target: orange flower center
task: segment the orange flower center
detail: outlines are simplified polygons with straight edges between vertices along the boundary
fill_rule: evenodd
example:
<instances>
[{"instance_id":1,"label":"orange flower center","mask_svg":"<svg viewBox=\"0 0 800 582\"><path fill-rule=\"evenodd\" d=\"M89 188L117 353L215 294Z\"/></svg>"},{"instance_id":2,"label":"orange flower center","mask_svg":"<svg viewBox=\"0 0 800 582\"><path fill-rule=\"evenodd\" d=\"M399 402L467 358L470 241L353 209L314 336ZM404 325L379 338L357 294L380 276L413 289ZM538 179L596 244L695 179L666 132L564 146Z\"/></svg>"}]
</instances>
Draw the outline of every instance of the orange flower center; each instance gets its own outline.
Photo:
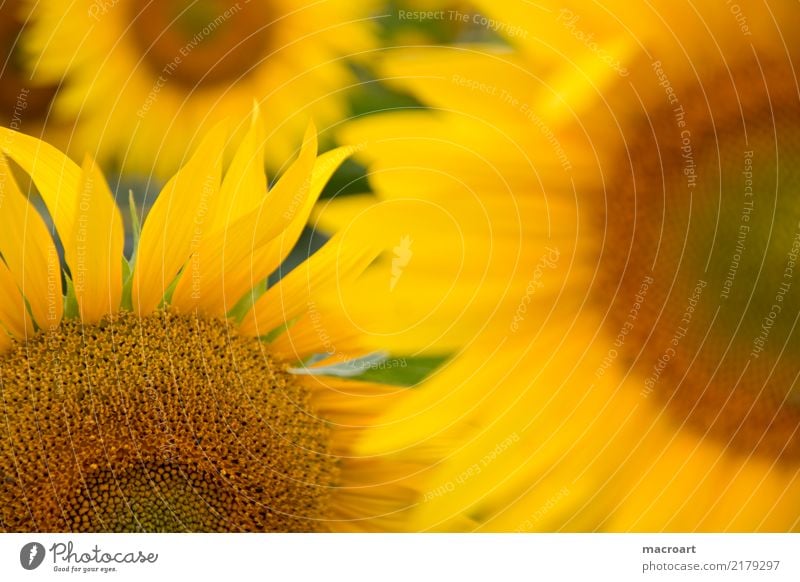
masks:
<instances>
[{"instance_id":1,"label":"orange flower center","mask_svg":"<svg viewBox=\"0 0 800 582\"><path fill-rule=\"evenodd\" d=\"M17 19L21 2L18 0L6 1L0 5L0 50L5 57L0 67L2 74L0 78L0 125L21 131L33 131L31 123L38 123L42 121L56 92L56 87L32 86L29 73L25 71L20 53L20 33L24 24Z\"/></svg>"},{"instance_id":2,"label":"orange flower center","mask_svg":"<svg viewBox=\"0 0 800 582\"><path fill-rule=\"evenodd\" d=\"M162 312L141 319L124 312L98 325L84 326L75 320L65 322L55 331L39 334L0 359L4 422L0 423L0 522L8 531L323 531L330 491L337 475L336 459L329 451L329 429L309 408L309 395L279 363L266 354L260 341L236 336L224 322Z\"/></svg>"},{"instance_id":3,"label":"orange flower center","mask_svg":"<svg viewBox=\"0 0 800 582\"><path fill-rule=\"evenodd\" d=\"M607 239L599 261L604 278L598 296L604 310L609 307L608 325L626 364L637 370L642 398L659 399L680 426L687 425L747 455L761 454L784 459L800 460L800 324L800 171L796 162L800 151L800 103L789 65L751 61L696 87L674 85L674 96L664 93L664 105L652 111L627 137L631 163L614 178L605 225Z\"/></svg>"},{"instance_id":4,"label":"orange flower center","mask_svg":"<svg viewBox=\"0 0 800 582\"><path fill-rule=\"evenodd\" d=\"M239 80L258 67L268 48L270 39L269 28L274 17L261 0L231 4L220 0L196 1L183 0L167 2L152 2L143 7L137 3L131 3L131 33L150 68L167 82L171 79L188 87L228 83Z\"/></svg>"}]
</instances>

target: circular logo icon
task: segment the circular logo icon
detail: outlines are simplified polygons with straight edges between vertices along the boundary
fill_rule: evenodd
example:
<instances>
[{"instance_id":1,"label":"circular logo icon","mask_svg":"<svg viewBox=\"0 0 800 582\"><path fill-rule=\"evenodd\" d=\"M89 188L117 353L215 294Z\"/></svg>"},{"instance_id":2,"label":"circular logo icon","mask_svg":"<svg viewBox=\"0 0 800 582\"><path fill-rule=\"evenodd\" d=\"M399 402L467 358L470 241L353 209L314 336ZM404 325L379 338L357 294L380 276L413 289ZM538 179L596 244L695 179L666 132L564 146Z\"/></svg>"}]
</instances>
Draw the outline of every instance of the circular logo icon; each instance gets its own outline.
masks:
<instances>
[{"instance_id":1,"label":"circular logo icon","mask_svg":"<svg viewBox=\"0 0 800 582\"><path fill-rule=\"evenodd\" d=\"M27 570L33 570L40 566L45 557L45 549L43 545L37 542L30 542L23 546L20 552L20 562L23 568Z\"/></svg>"}]
</instances>

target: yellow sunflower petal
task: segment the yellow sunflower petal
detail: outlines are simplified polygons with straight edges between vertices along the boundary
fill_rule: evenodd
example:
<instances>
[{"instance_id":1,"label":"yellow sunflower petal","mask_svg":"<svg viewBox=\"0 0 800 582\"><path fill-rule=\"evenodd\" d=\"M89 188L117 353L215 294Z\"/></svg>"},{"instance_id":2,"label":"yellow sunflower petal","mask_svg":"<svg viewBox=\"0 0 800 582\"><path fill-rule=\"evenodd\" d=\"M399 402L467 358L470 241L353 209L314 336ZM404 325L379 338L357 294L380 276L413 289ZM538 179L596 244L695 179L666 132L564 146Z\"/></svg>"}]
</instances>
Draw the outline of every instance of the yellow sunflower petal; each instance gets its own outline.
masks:
<instances>
[{"instance_id":1,"label":"yellow sunflower petal","mask_svg":"<svg viewBox=\"0 0 800 582\"><path fill-rule=\"evenodd\" d=\"M19 189L11 173L4 156L0 156L0 211L0 250L21 291L28 301L35 321L41 328L49 328L59 325L63 312L60 260L51 236L42 219Z\"/></svg>"},{"instance_id":2,"label":"yellow sunflower petal","mask_svg":"<svg viewBox=\"0 0 800 582\"><path fill-rule=\"evenodd\" d=\"M310 190L311 184L311 174L314 167L318 148L317 133L314 123L309 123L305 133L302 146L297 159L284 174L273 189L264 200L264 210L270 209L265 218L260 218L266 222L257 224L260 228L254 241L258 247L276 237L288 227L303 205ZM235 253L235 256L247 255L246 251L242 253Z\"/></svg>"},{"instance_id":3,"label":"yellow sunflower petal","mask_svg":"<svg viewBox=\"0 0 800 582\"><path fill-rule=\"evenodd\" d=\"M61 307L60 264L44 222L3 168L0 207L0 351L24 345L3 362L3 382L13 400L30 406L14 407L9 430L21 437L0 448L0 472L9 471L30 448L29 443L46 439L55 457L26 459L25 482L0 480L5 523L20 531L47 525L50 530L108 528L128 529L129 522L141 529L259 530L403 530L434 448L426 446L421 457L357 458L352 447L366 437L385 407L404 397L406 390L334 379L314 410L313 376L298 380L281 355L324 353L327 344L318 329L321 321L335 347L327 363L363 354L360 337L341 312L315 304L317 293L333 296L347 289L378 252L367 233L335 237L322 250L279 281L251 311L250 320L268 324L270 319L295 324L271 344L240 333L234 321L179 311L187 305L182 295L194 280L190 260L203 259L200 271L216 315L224 315L225 297L239 294L278 265L298 238L325 182L354 148L340 148L317 158L316 131L310 126L298 157L267 196L261 166L262 140L256 127L238 150L221 189L222 130L208 137L187 165L169 183L148 216L135 256L133 299L138 314L123 309L114 314L114 327L96 324L120 302L123 229L113 196L93 159L87 156L77 183L69 192L75 220L64 242L82 320L66 319L48 333L29 336L21 287L36 317L53 302ZM193 490L169 489L188 515L164 519L161 504L116 521L117 496L101 499L93 522L78 517L84 493L73 488L81 474L100 486L122 474L120 496L139 490L140 472L163 466L166 458L172 466L168 476L189 473L208 493L235 481L251 494L251 502L229 514L225 498L204 510ZM46 372L35 382L51 382L47 372L55 355L59 356L61 391L40 391L45 401L30 402L29 370ZM146 386L180 385L176 400L153 409ZM270 466L257 473L236 452L270 451ZM80 411L89 382L101 409ZM138 413L121 424L113 412L131 405ZM23 493L37 487L47 493L28 504ZM206 415L210 401L227 404L220 414ZM43 423L32 426L30 405L45 415ZM271 409L269 426L248 417ZM64 402L74 412L67 427L60 418ZM126 345L111 359L107 348L122 338ZM278 456L272 441L297 444ZM212 472L200 466L211 451ZM49 422L48 411L59 413L59 422ZM155 311L167 291L168 306ZM315 320L315 312L327 314L324 320ZM224 452L218 464L212 452ZM366 357L353 366L376 361ZM120 386L120 369L128 376ZM139 446L124 444L134 438Z\"/></svg>"},{"instance_id":4,"label":"yellow sunflower petal","mask_svg":"<svg viewBox=\"0 0 800 582\"><path fill-rule=\"evenodd\" d=\"M222 316L248 291L264 279L279 266L297 241L324 186L338 166L353 152L354 148L344 147L328 152L315 159L316 145L316 131L312 123L307 130L305 142L297 159L255 211L233 223L229 227L203 239L192 258L190 268L191 276L180 278L172 302L183 310L199 308L207 313Z\"/></svg>"},{"instance_id":5,"label":"yellow sunflower petal","mask_svg":"<svg viewBox=\"0 0 800 582\"><path fill-rule=\"evenodd\" d=\"M25 305L25 301L17 285L15 278L9 270L4 261L0 260L0 326L4 326L15 337L23 340L32 335L34 331L32 321Z\"/></svg>"},{"instance_id":6,"label":"yellow sunflower petal","mask_svg":"<svg viewBox=\"0 0 800 582\"><path fill-rule=\"evenodd\" d=\"M65 246L65 255L71 270L72 280L81 317L84 323L97 323L104 316L115 312L119 307L122 294L122 267L124 236L123 222L118 208L103 175L91 157L87 156L82 166L81 187L77 207L77 220L74 238L71 245Z\"/></svg>"},{"instance_id":7,"label":"yellow sunflower petal","mask_svg":"<svg viewBox=\"0 0 800 582\"><path fill-rule=\"evenodd\" d=\"M308 312L294 323L283 333L270 343L270 349L287 361L301 360L315 354L328 354L336 357L336 363L358 357L368 350L362 344L360 335L341 314L327 312L313 302L308 305ZM328 362L319 362L320 367Z\"/></svg>"},{"instance_id":8,"label":"yellow sunflower petal","mask_svg":"<svg viewBox=\"0 0 800 582\"><path fill-rule=\"evenodd\" d=\"M78 157L89 151L102 163L114 158L123 160L124 170L169 176L209 129L222 118L246 117L255 97L268 112L265 129L270 138L270 164L279 164L288 159L304 129L306 117L311 116L327 125L342 119L348 111L344 89L357 80L347 61L377 44L378 27L374 19L379 3L372 0L355 3L342 0L315 1L253 0L223 6L207 2L173 5L160 2L142 4L133 0L114 0L113 5L87 0L65 3L55 0L30 1L33 15L22 39L31 76L39 83L59 85L52 109L63 119L78 120L67 144Z\"/></svg>"},{"instance_id":9,"label":"yellow sunflower petal","mask_svg":"<svg viewBox=\"0 0 800 582\"><path fill-rule=\"evenodd\" d=\"M360 241L360 245L338 234L306 262L291 272L259 298L241 323L240 332L249 335L264 335L279 326L287 323L309 308L310 302L323 287L328 293L338 292L334 285L337 281L341 284L351 277L360 273L376 256L377 250L369 245L368 241Z\"/></svg>"},{"instance_id":10,"label":"yellow sunflower petal","mask_svg":"<svg viewBox=\"0 0 800 582\"><path fill-rule=\"evenodd\" d=\"M209 218L209 232L221 229L250 212L262 202L267 192L267 178L264 168L264 147L265 137L262 117L257 104L252 114L250 126L236 152L223 180L215 210Z\"/></svg>"},{"instance_id":11,"label":"yellow sunflower petal","mask_svg":"<svg viewBox=\"0 0 800 582\"><path fill-rule=\"evenodd\" d=\"M547 91L538 78L524 67L518 56L499 47L487 46L461 46L457 47L428 47L400 50L390 53L382 65L381 72L388 83L400 89L411 92L422 101L446 112L455 112L467 118L483 119L487 110L492 110L492 124L500 126L506 131L518 134L527 132L524 122L526 113L539 96Z\"/></svg>"},{"instance_id":12,"label":"yellow sunflower petal","mask_svg":"<svg viewBox=\"0 0 800 582\"><path fill-rule=\"evenodd\" d=\"M312 397L315 404L315 409L336 424L351 426L355 424L362 425L368 422L372 422L385 410L394 406L397 401L405 397L410 389L402 387L325 377L299 376L299 381L308 386L312 391Z\"/></svg>"},{"instance_id":13,"label":"yellow sunflower petal","mask_svg":"<svg viewBox=\"0 0 800 582\"><path fill-rule=\"evenodd\" d=\"M299 238L324 187L336 169L355 151L355 147L345 146L325 153L317 158L311 173L310 184L306 197L283 232L275 240L271 241L256 264L255 275L271 273L289 253Z\"/></svg>"},{"instance_id":14,"label":"yellow sunflower petal","mask_svg":"<svg viewBox=\"0 0 800 582\"><path fill-rule=\"evenodd\" d=\"M133 283L133 308L140 314L147 314L158 306L166 290L187 262L198 239L202 234L209 207L218 192L221 178L223 146L227 132L226 123L219 123L205 138L187 164L169 180L157 198L144 223L137 251Z\"/></svg>"},{"instance_id":15,"label":"yellow sunflower petal","mask_svg":"<svg viewBox=\"0 0 800 582\"><path fill-rule=\"evenodd\" d=\"M272 241L260 248L255 248L252 254L237 264L232 261L225 268L223 296L228 300L218 307L222 313L231 307L231 300L237 300L277 269L290 252L300 237L307 223L316 202L324 187L337 167L355 150L350 147L341 147L319 156L315 162L311 176L311 184L302 205L286 228Z\"/></svg>"},{"instance_id":16,"label":"yellow sunflower petal","mask_svg":"<svg viewBox=\"0 0 800 582\"><path fill-rule=\"evenodd\" d=\"M39 191L52 217L62 243L68 246L71 242L76 223L77 207L74 200L80 186L81 172L80 167L53 146L35 138L4 128L0 128L0 151L12 159L30 175Z\"/></svg>"},{"instance_id":17,"label":"yellow sunflower petal","mask_svg":"<svg viewBox=\"0 0 800 582\"><path fill-rule=\"evenodd\" d=\"M489 346L481 342L430 382L435 390L429 396L418 390L407 399L405 410L399 409L381 419L399 426L400 439L386 431L376 442L362 443L363 452L408 447L441 431L472 425L477 427L435 472L427 484L428 493L416 513L418 528L448 530L459 514L475 515L482 528L491 531L543 530L550 526L570 530L595 527L613 510L613 497L603 496L589 504L580 492L611 490L618 484L608 466L617 466L628 456L627 444L643 432L637 413L638 395L615 390L614 378L597 378L592 374L602 350L591 345L591 327L581 320L575 323L585 332L585 341L566 340L558 329L545 328L538 337L530 338L526 351L506 345ZM512 507L535 508L531 513L517 513ZM475 366L477 354L484 352L483 365ZM456 386L451 392L446 389L447 383ZM534 510L547 506L546 514ZM427 429L417 429L418 424L427 424ZM542 359L550 365L541 366Z\"/></svg>"},{"instance_id":18,"label":"yellow sunflower petal","mask_svg":"<svg viewBox=\"0 0 800 582\"><path fill-rule=\"evenodd\" d=\"M267 276L269 272L258 273L258 267L254 264L257 251L288 229L309 205L307 201L313 185L312 173L315 166L317 146L316 128L310 123L299 156L255 210L228 224L222 229L201 237L193 253L186 272L179 281L172 299L173 304L182 310L199 309L208 314L223 316L257 282Z\"/></svg>"}]
</instances>

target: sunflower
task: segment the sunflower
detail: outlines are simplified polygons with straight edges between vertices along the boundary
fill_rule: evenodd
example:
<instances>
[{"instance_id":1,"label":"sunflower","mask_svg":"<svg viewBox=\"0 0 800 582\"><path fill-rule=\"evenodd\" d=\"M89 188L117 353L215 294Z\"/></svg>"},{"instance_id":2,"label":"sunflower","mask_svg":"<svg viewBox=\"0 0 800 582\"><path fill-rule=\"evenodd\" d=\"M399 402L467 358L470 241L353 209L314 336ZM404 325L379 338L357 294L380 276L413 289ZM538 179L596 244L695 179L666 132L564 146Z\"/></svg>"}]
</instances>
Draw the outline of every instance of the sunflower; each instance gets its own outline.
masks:
<instances>
[{"instance_id":1,"label":"sunflower","mask_svg":"<svg viewBox=\"0 0 800 582\"><path fill-rule=\"evenodd\" d=\"M11 0L0 5L0 48L5 57L0 68L0 125L32 133L40 131L56 89L54 86L33 86L27 75L19 39L29 22L29 14L25 11L22 0Z\"/></svg>"},{"instance_id":2,"label":"sunflower","mask_svg":"<svg viewBox=\"0 0 800 582\"><path fill-rule=\"evenodd\" d=\"M800 103L796 70L798 13L794 4L652 2L633 11L627 3L608 0L598 3L477 2L487 23L506 36L507 45L403 49L388 54L381 70L386 81L420 99L430 110L398 112L354 122L342 132L344 139L370 142L360 155L369 166L374 194L330 202L319 210L319 223L333 229L348 218L396 213L396 232L405 228L397 205L428 207L427 223L440 237L415 240L414 255L393 292L382 290L401 310L411 303L433 315L423 337L433 347L460 325L460 333L480 331L463 354L404 403L381 417L386 427L358 449L365 454L401 450L470 423L479 427L459 445L426 486L415 527L455 530L454 518L468 516L476 529L508 531L791 531L800 529L800 400L798 391L800 211L795 194ZM385 328L412 337L399 319L384 318ZM371 274L378 293L389 266ZM362 300L376 291L361 285ZM423 287L439 293L414 294Z\"/></svg>"},{"instance_id":3,"label":"sunflower","mask_svg":"<svg viewBox=\"0 0 800 582\"><path fill-rule=\"evenodd\" d=\"M23 38L32 77L40 84L60 86L54 105L54 119L72 123L75 131L63 145L69 152L93 152L101 162L113 160L127 172L154 172L165 178L185 162L186 151L222 117L246 118L255 97L269 113L267 130L275 160L288 159L309 115L325 125L344 116L347 106L343 91L356 81L345 59L373 47L375 33L371 19L375 2L261 0L234 2L213 1L157 2L136 2L132 0L83 0L67 3L52 0L31 3L33 24ZM177 140L166 137L171 134L183 137Z\"/></svg>"},{"instance_id":4,"label":"sunflower","mask_svg":"<svg viewBox=\"0 0 800 582\"><path fill-rule=\"evenodd\" d=\"M0 130L0 381L4 422L0 428L0 525L7 531L303 531L399 530L418 493L415 484L425 465L418 454L362 457L352 452L381 410L404 399L406 389L348 379L375 362L343 315L316 302L317 295L344 292L376 254L368 243L344 232L269 288L264 283L295 243L326 180L354 148L340 148L318 156L315 128L309 127L298 155L269 193L263 169L264 140L258 111L223 173L227 125L222 123L206 135L187 164L168 181L140 228L134 216L134 255L124 257L122 216L97 164L88 155L80 167L49 144L7 129ZM40 192L54 225L53 233L17 185L14 173L26 172Z\"/></svg>"}]
</instances>

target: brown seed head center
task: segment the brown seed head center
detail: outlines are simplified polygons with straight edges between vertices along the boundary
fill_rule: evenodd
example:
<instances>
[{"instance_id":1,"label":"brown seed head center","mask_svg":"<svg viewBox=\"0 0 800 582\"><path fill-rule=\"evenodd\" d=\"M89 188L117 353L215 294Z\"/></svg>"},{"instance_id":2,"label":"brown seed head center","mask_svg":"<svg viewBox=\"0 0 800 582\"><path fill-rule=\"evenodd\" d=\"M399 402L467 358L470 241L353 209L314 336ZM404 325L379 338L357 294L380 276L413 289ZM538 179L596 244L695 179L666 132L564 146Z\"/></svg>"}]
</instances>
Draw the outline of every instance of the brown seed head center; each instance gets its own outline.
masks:
<instances>
[{"instance_id":1,"label":"brown seed head center","mask_svg":"<svg viewBox=\"0 0 800 582\"><path fill-rule=\"evenodd\" d=\"M171 80L189 88L234 82L246 76L259 66L270 40L270 24L273 18L262 0L245 3L229 3L215 0L201 2L151 2L145 6L131 2L131 35L156 78L165 83Z\"/></svg>"},{"instance_id":2,"label":"brown seed head center","mask_svg":"<svg viewBox=\"0 0 800 582\"><path fill-rule=\"evenodd\" d=\"M660 400L678 424L686 425L746 455L759 454L786 459L800 459L800 359L796 358L800 345L800 206L797 195L800 188L800 103L791 70L785 65L752 61L697 85L674 83L674 91L627 136L631 161L614 178L604 225L606 242L599 260L603 280L595 295L608 313L608 328L619 344L620 360L637 371L643 397Z\"/></svg>"},{"instance_id":3,"label":"brown seed head center","mask_svg":"<svg viewBox=\"0 0 800 582\"><path fill-rule=\"evenodd\" d=\"M68 320L55 331L39 334L0 359L0 376L4 422L0 424L0 525L8 531L312 531L324 529L330 490L337 476L336 462L329 450L329 432L324 422L314 416L309 405L309 395L257 340L236 336L225 322L162 312L141 319L125 312L92 327Z\"/></svg>"}]
</instances>

